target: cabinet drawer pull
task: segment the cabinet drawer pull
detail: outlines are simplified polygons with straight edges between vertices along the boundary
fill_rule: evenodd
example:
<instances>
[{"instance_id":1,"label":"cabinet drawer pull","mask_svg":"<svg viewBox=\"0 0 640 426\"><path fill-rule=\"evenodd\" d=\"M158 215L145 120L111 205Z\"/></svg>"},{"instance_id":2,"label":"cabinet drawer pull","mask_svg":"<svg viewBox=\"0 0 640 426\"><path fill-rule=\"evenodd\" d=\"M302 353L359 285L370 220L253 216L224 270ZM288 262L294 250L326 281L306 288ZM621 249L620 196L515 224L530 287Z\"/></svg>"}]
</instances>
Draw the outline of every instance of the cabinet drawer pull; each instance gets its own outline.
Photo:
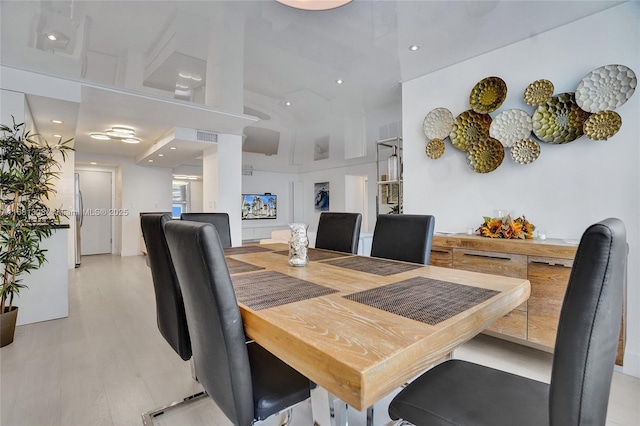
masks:
<instances>
[{"instance_id":1,"label":"cabinet drawer pull","mask_svg":"<svg viewBox=\"0 0 640 426\"><path fill-rule=\"evenodd\" d=\"M558 263L551 261L545 261L535 260L531 260L530 263L545 265L550 266L556 266L560 267L571 268L571 266L558 262Z\"/></svg>"},{"instance_id":2,"label":"cabinet drawer pull","mask_svg":"<svg viewBox=\"0 0 640 426\"><path fill-rule=\"evenodd\" d=\"M441 253L448 254L451 252L444 250L442 250L432 249L431 252L436 253Z\"/></svg>"},{"instance_id":3,"label":"cabinet drawer pull","mask_svg":"<svg viewBox=\"0 0 640 426\"><path fill-rule=\"evenodd\" d=\"M496 256L479 254L467 253L463 253L464 256L469 256L485 258L494 259L505 260L509 261L512 260L511 258L507 257Z\"/></svg>"}]
</instances>

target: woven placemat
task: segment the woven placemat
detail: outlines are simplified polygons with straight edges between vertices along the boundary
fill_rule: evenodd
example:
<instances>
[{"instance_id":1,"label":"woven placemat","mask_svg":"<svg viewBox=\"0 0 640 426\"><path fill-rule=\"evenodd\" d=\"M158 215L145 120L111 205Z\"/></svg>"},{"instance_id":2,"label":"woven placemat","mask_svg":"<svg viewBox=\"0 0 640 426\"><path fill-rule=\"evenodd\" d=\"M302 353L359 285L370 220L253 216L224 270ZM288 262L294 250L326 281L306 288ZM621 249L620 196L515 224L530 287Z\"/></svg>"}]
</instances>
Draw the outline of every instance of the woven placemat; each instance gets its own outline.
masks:
<instances>
[{"instance_id":1,"label":"woven placemat","mask_svg":"<svg viewBox=\"0 0 640 426\"><path fill-rule=\"evenodd\" d=\"M265 268L258 266L231 258L226 258L226 262L231 275L240 273L249 272L261 270Z\"/></svg>"},{"instance_id":2,"label":"woven placemat","mask_svg":"<svg viewBox=\"0 0 640 426\"><path fill-rule=\"evenodd\" d=\"M227 255L245 254L252 253L269 251L273 251L269 248L258 246L239 246L241 247L236 247L224 248L224 254Z\"/></svg>"},{"instance_id":3,"label":"woven placemat","mask_svg":"<svg viewBox=\"0 0 640 426\"><path fill-rule=\"evenodd\" d=\"M499 293L498 291L420 277L416 277L373 289L343 296L348 299L411 319L432 325L435 325L487 300Z\"/></svg>"},{"instance_id":4,"label":"woven placemat","mask_svg":"<svg viewBox=\"0 0 640 426\"><path fill-rule=\"evenodd\" d=\"M423 267L423 265L397 262L380 258L353 256L355 257L344 258L327 261L326 263L335 266L374 274L382 276L388 276L404 272Z\"/></svg>"},{"instance_id":5,"label":"woven placemat","mask_svg":"<svg viewBox=\"0 0 640 426\"><path fill-rule=\"evenodd\" d=\"M336 290L273 271L265 271L251 274L231 277L232 279L238 301L244 304L254 310L260 310L300 301L338 292Z\"/></svg>"},{"instance_id":6,"label":"woven placemat","mask_svg":"<svg viewBox=\"0 0 640 426\"><path fill-rule=\"evenodd\" d=\"M309 248L307 252L308 254L308 259L311 261L320 261L329 259L333 259L339 257L352 256L352 254L323 250L321 249ZM279 254L286 255L290 254L288 250L282 250L284 251L279 251L273 252Z\"/></svg>"}]
</instances>

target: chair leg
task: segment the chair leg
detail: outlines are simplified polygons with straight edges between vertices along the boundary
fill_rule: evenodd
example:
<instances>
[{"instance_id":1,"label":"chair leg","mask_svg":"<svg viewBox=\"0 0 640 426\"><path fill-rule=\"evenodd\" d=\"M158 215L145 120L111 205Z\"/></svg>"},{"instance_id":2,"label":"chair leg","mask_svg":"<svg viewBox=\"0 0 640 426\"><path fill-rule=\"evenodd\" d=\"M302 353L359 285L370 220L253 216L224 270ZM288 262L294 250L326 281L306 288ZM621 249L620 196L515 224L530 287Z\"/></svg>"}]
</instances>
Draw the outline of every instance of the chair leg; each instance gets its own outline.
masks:
<instances>
[{"instance_id":1,"label":"chair leg","mask_svg":"<svg viewBox=\"0 0 640 426\"><path fill-rule=\"evenodd\" d=\"M196 374L194 358L192 356L189 361L191 374L192 378L197 382L199 382Z\"/></svg>"},{"instance_id":2,"label":"chair leg","mask_svg":"<svg viewBox=\"0 0 640 426\"><path fill-rule=\"evenodd\" d=\"M366 411L366 426L373 426L374 412L374 406L370 406L372 407L368 407Z\"/></svg>"},{"instance_id":3,"label":"chair leg","mask_svg":"<svg viewBox=\"0 0 640 426\"><path fill-rule=\"evenodd\" d=\"M142 414L142 421L144 426L153 426L153 419L165 413L167 410L182 406L189 403L203 398L208 396L207 391L202 391L190 396L184 398L183 400L174 402L170 404L147 412Z\"/></svg>"}]
</instances>

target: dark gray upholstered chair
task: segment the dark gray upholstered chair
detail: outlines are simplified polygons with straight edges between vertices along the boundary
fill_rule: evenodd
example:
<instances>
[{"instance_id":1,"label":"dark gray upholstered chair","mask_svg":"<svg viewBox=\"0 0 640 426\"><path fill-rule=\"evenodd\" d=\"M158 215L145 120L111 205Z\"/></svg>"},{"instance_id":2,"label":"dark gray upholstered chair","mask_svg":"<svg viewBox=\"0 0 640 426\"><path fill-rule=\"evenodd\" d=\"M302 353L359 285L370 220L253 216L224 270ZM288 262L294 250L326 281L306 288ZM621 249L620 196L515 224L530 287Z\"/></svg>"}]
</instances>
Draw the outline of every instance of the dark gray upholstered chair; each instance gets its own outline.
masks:
<instances>
[{"instance_id":1,"label":"dark gray upholstered chair","mask_svg":"<svg viewBox=\"0 0 640 426\"><path fill-rule=\"evenodd\" d=\"M190 359L192 354L190 340L181 291L178 282L164 234L164 225L172 219L169 213L147 213L140 216L143 236L147 249L147 257L152 276L155 294L157 322L160 333L182 359L186 361Z\"/></svg>"},{"instance_id":2,"label":"dark gray upholstered chair","mask_svg":"<svg viewBox=\"0 0 640 426\"><path fill-rule=\"evenodd\" d=\"M362 215L357 213L323 212L320 216L316 235L315 246L317 248L349 253L355 254L357 253L361 227Z\"/></svg>"},{"instance_id":3,"label":"dark gray upholstered chair","mask_svg":"<svg viewBox=\"0 0 640 426\"><path fill-rule=\"evenodd\" d=\"M625 227L619 219L607 219L588 228L583 235L574 262L560 316L550 385L483 366L459 360L447 361L426 372L400 392L389 405L389 413L392 419L400 418L416 425L491 425L572 426L605 425L608 401L618 342L622 306L627 247Z\"/></svg>"},{"instance_id":4,"label":"dark gray upholstered chair","mask_svg":"<svg viewBox=\"0 0 640 426\"><path fill-rule=\"evenodd\" d=\"M151 271L155 294L157 323L159 331L168 343L183 360L190 360L192 356L192 349L183 300L177 277L169 251L164 232L165 224L171 220L171 213L142 213L140 217L143 236L147 249L147 261ZM193 395L186 397L181 401L143 413L142 417L144 425L152 425L152 418L165 412L168 408L175 407L206 396L206 392L199 392ZM192 363L192 374L195 380L195 376Z\"/></svg>"},{"instance_id":5,"label":"dark gray upholstered chair","mask_svg":"<svg viewBox=\"0 0 640 426\"><path fill-rule=\"evenodd\" d=\"M393 214L378 215L374 231L370 256L429 265L430 255L434 231L435 220L434 216L428 215Z\"/></svg>"},{"instance_id":6,"label":"dark gray upholstered chair","mask_svg":"<svg viewBox=\"0 0 640 426\"><path fill-rule=\"evenodd\" d=\"M181 220L200 222L207 223L211 223L216 229L223 247L224 248L232 247L231 235L229 217L228 213L181 213Z\"/></svg>"},{"instance_id":7,"label":"dark gray upholstered chair","mask_svg":"<svg viewBox=\"0 0 640 426\"><path fill-rule=\"evenodd\" d=\"M289 408L293 405L310 397L310 381L254 342L246 342L241 315L225 259L222 245L215 227L209 224L186 221L172 221L165 226L167 240L184 299L197 375L200 382L219 407L235 426L246 426Z\"/></svg>"}]
</instances>

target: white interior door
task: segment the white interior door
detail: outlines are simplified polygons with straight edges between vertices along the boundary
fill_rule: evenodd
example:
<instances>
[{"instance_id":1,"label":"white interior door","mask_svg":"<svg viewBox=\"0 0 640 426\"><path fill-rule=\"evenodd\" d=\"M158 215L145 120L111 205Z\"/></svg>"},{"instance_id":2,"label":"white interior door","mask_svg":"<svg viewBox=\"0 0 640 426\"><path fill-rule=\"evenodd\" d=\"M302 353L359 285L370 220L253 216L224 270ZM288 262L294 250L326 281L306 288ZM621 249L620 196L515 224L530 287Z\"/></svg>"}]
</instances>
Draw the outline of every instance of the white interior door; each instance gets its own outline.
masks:
<instances>
[{"instance_id":1,"label":"white interior door","mask_svg":"<svg viewBox=\"0 0 640 426\"><path fill-rule=\"evenodd\" d=\"M111 222L112 215L110 214L112 195L112 173L107 171L82 170L78 170L80 185L80 190L82 194L84 216L81 231L81 254L85 255L102 254L111 253L111 226Z\"/></svg>"}]
</instances>

